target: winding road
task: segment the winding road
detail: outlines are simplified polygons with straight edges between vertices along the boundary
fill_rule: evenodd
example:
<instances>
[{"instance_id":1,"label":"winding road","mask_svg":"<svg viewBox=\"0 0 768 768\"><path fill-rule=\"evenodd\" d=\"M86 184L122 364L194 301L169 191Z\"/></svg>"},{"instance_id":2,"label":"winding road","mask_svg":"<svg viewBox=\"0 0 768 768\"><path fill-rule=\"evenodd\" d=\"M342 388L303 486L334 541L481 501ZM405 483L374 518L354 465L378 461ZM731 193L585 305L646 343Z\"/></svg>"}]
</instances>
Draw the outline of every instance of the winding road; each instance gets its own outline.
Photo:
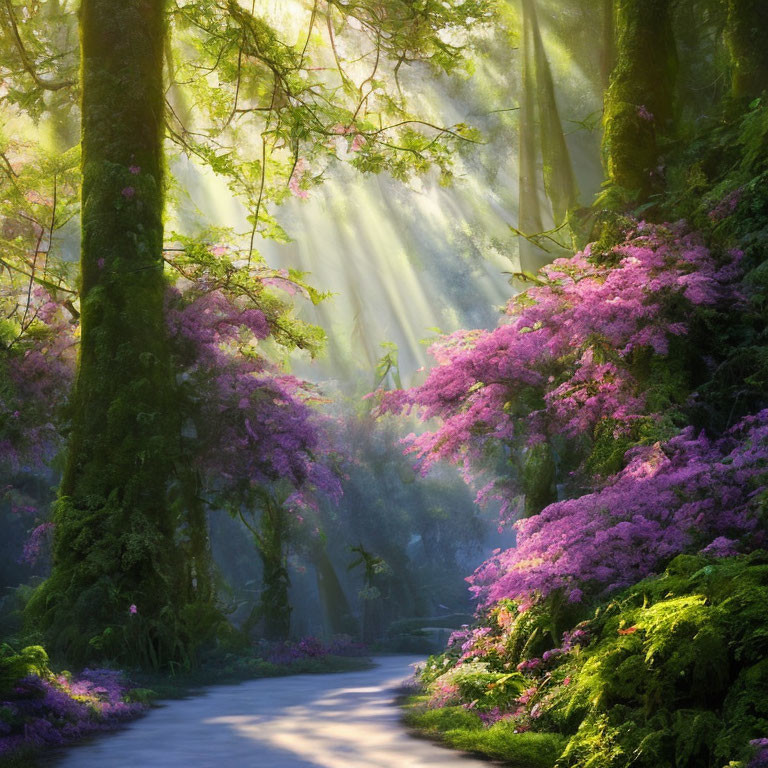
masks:
<instances>
[{"instance_id":1,"label":"winding road","mask_svg":"<svg viewBox=\"0 0 768 768\"><path fill-rule=\"evenodd\" d=\"M409 735L400 722L400 713L395 703L401 683L412 673L409 665L420 659L398 656L375 658L375 669L347 673L259 679L233 686L215 686L192 698L168 702L116 733L101 736L88 743L67 749L55 764L57 768L420 768L425 767L488 768L488 762L475 760Z\"/></svg>"}]
</instances>

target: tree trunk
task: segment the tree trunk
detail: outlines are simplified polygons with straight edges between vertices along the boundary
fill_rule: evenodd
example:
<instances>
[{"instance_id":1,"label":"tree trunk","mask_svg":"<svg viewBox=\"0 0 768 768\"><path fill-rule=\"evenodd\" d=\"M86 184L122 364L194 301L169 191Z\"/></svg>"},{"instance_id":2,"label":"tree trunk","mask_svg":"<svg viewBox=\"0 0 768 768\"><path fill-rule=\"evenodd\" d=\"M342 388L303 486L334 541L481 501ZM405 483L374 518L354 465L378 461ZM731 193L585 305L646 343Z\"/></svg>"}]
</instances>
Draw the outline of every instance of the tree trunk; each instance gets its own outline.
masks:
<instances>
[{"instance_id":1,"label":"tree trunk","mask_svg":"<svg viewBox=\"0 0 768 768\"><path fill-rule=\"evenodd\" d=\"M521 39L520 52L522 65L521 70L521 92L519 116L519 200L518 229L528 236L541 232L543 228L537 180L537 170L535 60L533 34L529 10L531 0L521 0ZM547 253L521 236L519 240L520 266L522 271L535 272L549 260Z\"/></svg>"},{"instance_id":2,"label":"tree trunk","mask_svg":"<svg viewBox=\"0 0 768 768\"><path fill-rule=\"evenodd\" d=\"M201 480L198 471L190 471L185 479L186 513L189 541L188 565L191 570L189 581L191 591L188 600L210 604L214 602L215 595L213 580L213 564L208 527L208 518L204 501L202 497Z\"/></svg>"},{"instance_id":3,"label":"tree trunk","mask_svg":"<svg viewBox=\"0 0 768 768\"><path fill-rule=\"evenodd\" d=\"M753 99L768 89L768 46L765 41L765 32L768 27L768 3L764 0L727 0L728 14L727 18L726 35L732 66L732 94L737 99Z\"/></svg>"},{"instance_id":4,"label":"tree trunk","mask_svg":"<svg viewBox=\"0 0 768 768\"><path fill-rule=\"evenodd\" d=\"M177 602L185 592L178 582L180 570L174 539L176 522L166 498L176 434L172 375L164 321L163 232L164 181L163 142L164 97L163 55L166 26L164 0L83 0L80 11L82 82L82 162L81 345L78 372L72 400L68 456L55 517L56 528L53 573L36 597L30 611L39 613L54 647L75 662L97 656L162 666L179 653L179 638L173 630ZM138 622L144 627L132 653L127 651L125 632L135 639Z\"/></svg>"},{"instance_id":5,"label":"tree trunk","mask_svg":"<svg viewBox=\"0 0 768 768\"><path fill-rule=\"evenodd\" d=\"M605 101L603 146L608 180L618 201L633 204L647 200L660 181L658 136L666 130L673 117L674 107L673 99L677 67L677 61L672 23L672 0L616 0L615 11L617 38L616 60Z\"/></svg>"},{"instance_id":6,"label":"tree trunk","mask_svg":"<svg viewBox=\"0 0 768 768\"><path fill-rule=\"evenodd\" d=\"M332 635L348 634L355 635L359 630L348 600L332 562L323 544L319 543L314 552L314 559L318 591L323 607L325 623Z\"/></svg>"},{"instance_id":7,"label":"tree trunk","mask_svg":"<svg viewBox=\"0 0 768 768\"><path fill-rule=\"evenodd\" d=\"M533 44L540 127L544 186L552 208L554 223L558 226L566 221L569 212L577 202L578 193L569 151L566 142L558 109L551 70L542 39L534 0L525 0Z\"/></svg>"},{"instance_id":8,"label":"tree trunk","mask_svg":"<svg viewBox=\"0 0 768 768\"><path fill-rule=\"evenodd\" d=\"M258 549L263 568L263 585L260 598L259 612L264 622L264 635L268 640L283 641L288 639L290 632L290 621L291 609L288 592L290 585L290 580L287 568L286 548L287 542L287 523L285 512L279 504L270 499L265 504L261 521L261 537L258 543Z\"/></svg>"},{"instance_id":9,"label":"tree trunk","mask_svg":"<svg viewBox=\"0 0 768 768\"><path fill-rule=\"evenodd\" d=\"M557 500L555 481L556 470L553 452L551 446L545 442L532 446L526 456L523 473L523 488L525 496L525 516L529 517L540 513L545 507Z\"/></svg>"},{"instance_id":10,"label":"tree trunk","mask_svg":"<svg viewBox=\"0 0 768 768\"><path fill-rule=\"evenodd\" d=\"M601 9L602 21L602 46L600 52L600 72L603 90L606 91L609 87L611 74L615 65L616 53L615 26L614 8L615 0L601 0L602 5Z\"/></svg>"}]
</instances>

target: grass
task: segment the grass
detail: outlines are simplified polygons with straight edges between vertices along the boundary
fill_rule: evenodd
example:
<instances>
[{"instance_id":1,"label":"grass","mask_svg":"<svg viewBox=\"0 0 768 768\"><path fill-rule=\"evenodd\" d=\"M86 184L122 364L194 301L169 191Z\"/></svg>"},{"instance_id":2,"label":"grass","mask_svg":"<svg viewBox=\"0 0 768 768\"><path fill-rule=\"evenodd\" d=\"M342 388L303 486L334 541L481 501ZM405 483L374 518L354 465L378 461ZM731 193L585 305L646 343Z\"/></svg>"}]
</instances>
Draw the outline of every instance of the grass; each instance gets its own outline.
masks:
<instances>
[{"instance_id":1,"label":"grass","mask_svg":"<svg viewBox=\"0 0 768 768\"><path fill-rule=\"evenodd\" d=\"M424 696L413 696L404 703L405 714L404 719L405 723L420 734L456 749L501 761L512 768L552 768L565 747L567 739L554 734L532 733L515 733L513 724L500 722L488 728L484 727L479 717L474 713L461 707L448 707L437 709L427 709Z\"/></svg>"}]
</instances>

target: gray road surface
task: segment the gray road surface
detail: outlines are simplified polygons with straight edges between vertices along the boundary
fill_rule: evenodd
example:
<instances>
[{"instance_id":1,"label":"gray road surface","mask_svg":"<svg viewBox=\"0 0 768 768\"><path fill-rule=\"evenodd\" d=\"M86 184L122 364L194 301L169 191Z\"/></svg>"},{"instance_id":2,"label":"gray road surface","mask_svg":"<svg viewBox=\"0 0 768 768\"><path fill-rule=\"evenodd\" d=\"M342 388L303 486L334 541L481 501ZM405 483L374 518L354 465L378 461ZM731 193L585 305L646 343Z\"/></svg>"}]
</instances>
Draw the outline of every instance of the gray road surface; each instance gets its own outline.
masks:
<instances>
[{"instance_id":1,"label":"gray road surface","mask_svg":"<svg viewBox=\"0 0 768 768\"><path fill-rule=\"evenodd\" d=\"M466 757L423 740L411 737L399 722L400 713L395 703L398 687L411 673L409 665L418 659L402 656L377 658L374 670L327 675L304 675L256 680L234 686L216 686L191 699L169 702L116 733L102 735L89 743L68 748L55 763L56 768L322 768L488 768L488 763Z\"/></svg>"}]
</instances>

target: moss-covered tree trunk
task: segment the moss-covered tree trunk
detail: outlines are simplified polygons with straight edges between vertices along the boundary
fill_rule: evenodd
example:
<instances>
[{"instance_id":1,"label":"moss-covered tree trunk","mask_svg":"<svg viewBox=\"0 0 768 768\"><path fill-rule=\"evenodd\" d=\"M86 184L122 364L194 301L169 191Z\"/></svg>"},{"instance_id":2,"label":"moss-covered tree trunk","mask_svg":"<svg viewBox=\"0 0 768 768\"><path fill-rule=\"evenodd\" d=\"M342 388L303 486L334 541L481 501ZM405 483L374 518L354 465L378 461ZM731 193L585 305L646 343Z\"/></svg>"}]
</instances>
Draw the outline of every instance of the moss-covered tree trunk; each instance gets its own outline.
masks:
<instances>
[{"instance_id":1,"label":"moss-covered tree trunk","mask_svg":"<svg viewBox=\"0 0 768 768\"><path fill-rule=\"evenodd\" d=\"M765 38L768 27L768 2L764 0L726 0L728 12L726 34L732 65L732 93L736 99L750 99L758 96L768 89L768 45Z\"/></svg>"},{"instance_id":2,"label":"moss-covered tree trunk","mask_svg":"<svg viewBox=\"0 0 768 768\"><path fill-rule=\"evenodd\" d=\"M601 0L600 11L601 15L602 37L602 45L600 49L599 66L601 79L603 90L607 90L610 84L610 77L615 64L616 49L614 7L616 0Z\"/></svg>"},{"instance_id":3,"label":"moss-covered tree trunk","mask_svg":"<svg viewBox=\"0 0 768 768\"><path fill-rule=\"evenodd\" d=\"M538 514L547 506L557 500L556 481L556 469L553 451L549 443L539 443L530 448L526 455L523 471L522 485L525 496L525 516L529 517Z\"/></svg>"},{"instance_id":4,"label":"moss-covered tree trunk","mask_svg":"<svg viewBox=\"0 0 768 768\"><path fill-rule=\"evenodd\" d=\"M40 618L53 646L75 662L99 656L162 665L179 653L179 638L175 630L176 605L185 591L178 583L174 538L176 523L165 494L172 466L175 425L172 376L164 319L163 235L164 175L163 155L165 0L83 0L80 11L82 84L82 158L81 349L72 406L68 456L57 509L53 572L29 609Z\"/></svg>"},{"instance_id":5,"label":"moss-covered tree trunk","mask_svg":"<svg viewBox=\"0 0 768 768\"><path fill-rule=\"evenodd\" d=\"M633 203L645 201L662 180L659 165L659 138L668 128L674 113L674 94L677 66L677 60L672 22L672 0L615 0L616 59L605 100L603 145L608 181L618 201Z\"/></svg>"}]
</instances>

